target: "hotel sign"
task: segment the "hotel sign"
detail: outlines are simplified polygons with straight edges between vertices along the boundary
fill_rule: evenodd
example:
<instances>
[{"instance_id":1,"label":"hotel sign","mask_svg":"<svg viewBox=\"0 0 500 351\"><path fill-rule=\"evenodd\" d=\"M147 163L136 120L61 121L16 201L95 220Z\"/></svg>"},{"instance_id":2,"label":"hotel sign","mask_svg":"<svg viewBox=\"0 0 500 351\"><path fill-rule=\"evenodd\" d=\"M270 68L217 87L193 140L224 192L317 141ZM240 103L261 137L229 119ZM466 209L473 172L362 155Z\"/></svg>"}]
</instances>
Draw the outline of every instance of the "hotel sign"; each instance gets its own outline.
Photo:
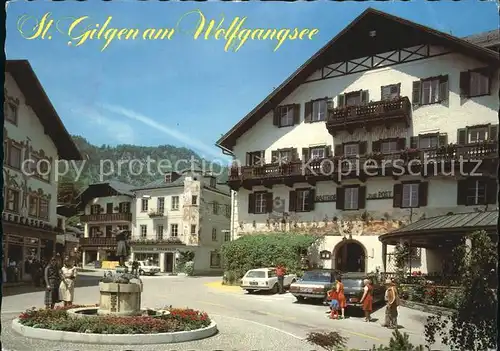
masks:
<instances>
[{"instance_id":1,"label":"hotel sign","mask_svg":"<svg viewBox=\"0 0 500 351\"><path fill-rule=\"evenodd\" d=\"M320 203L335 202L336 200L336 194L334 195L319 195L315 197L315 201L316 203Z\"/></svg>"},{"instance_id":2,"label":"hotel sign","mask_svg":"<svg viewBox=\"0 0 500 351\"><path fill-rule=\"evenodd\" d=\"M392 191L378 191L380 192L369 194L367 196L367 200L372 200L387 199L391 199L393 198L392 193Z\"/></svg>"}]
</instances>

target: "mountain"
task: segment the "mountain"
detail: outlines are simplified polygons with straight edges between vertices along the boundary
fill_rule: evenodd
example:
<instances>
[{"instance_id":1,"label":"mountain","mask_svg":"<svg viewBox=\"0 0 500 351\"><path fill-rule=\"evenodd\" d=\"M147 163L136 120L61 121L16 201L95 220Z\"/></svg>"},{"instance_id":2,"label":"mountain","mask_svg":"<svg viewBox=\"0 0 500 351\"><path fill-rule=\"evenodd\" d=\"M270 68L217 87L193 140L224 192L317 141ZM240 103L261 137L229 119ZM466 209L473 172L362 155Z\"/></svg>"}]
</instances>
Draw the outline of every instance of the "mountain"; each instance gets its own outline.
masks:
<instances>
[{"instance_id":1,"label":"mountain","mask_svg":"<svg viewBox=\"0 0 500 351\"><path fill-rule=\"evenodd\" d=\"M152 147L124 144L115 146L105 145L97 146L90 143L83 137L74 135L72 138L86 160L78 162L74 162L67 174L60 177L59 182L59 202L69 202L69 193L76 194L90 184L113 179L137 186L144 185L161 178L163 174L170 170L179 171L189 168L203 169L207 172L211 171L217 176L218 182L227 182L227 168L203 159L195 152L187 148L168 145L163 145ZM81 169L83 162L83 170L79 178L77 170Z\"/></svg>"}]
</instances>

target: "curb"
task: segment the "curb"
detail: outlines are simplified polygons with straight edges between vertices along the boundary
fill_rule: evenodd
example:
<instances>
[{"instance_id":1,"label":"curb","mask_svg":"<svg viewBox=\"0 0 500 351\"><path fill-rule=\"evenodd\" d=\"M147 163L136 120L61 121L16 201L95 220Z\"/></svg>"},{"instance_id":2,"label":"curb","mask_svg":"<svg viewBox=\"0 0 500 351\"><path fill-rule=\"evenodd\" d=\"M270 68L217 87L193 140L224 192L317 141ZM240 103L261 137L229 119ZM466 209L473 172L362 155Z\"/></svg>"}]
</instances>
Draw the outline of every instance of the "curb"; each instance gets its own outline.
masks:
<instances>
[{"instance_id":1,"label":"curb","mask_svg":"<svg viewBox=\"0 0 500 351\"><path fill-rule=\"evenodd\" d=\"M105 334L83 333L61 331L36 328L25 326L20 323L18 317L11 322L13 330L24 337L61 342L95 344L141 345L146 344L164 344L184 342L198 340L214 336L218 331L217 325L213 320L209 326L204 328L190 331L185 331L169 333L143 334Z\"/></svg>"},{"instance_id":2,"label":"curb","mask_svg":"<svg viewBox=\"0 0 500 351\"><path fill-rule=\"evenodd\" d=\"M447 308L438 306L428 305L421 303L420 303L413 301L401 300L401 306L420 311L432 314L436 314L440 313L447 316L451 316L455 310Z\"/></svg>"}]
</instances>

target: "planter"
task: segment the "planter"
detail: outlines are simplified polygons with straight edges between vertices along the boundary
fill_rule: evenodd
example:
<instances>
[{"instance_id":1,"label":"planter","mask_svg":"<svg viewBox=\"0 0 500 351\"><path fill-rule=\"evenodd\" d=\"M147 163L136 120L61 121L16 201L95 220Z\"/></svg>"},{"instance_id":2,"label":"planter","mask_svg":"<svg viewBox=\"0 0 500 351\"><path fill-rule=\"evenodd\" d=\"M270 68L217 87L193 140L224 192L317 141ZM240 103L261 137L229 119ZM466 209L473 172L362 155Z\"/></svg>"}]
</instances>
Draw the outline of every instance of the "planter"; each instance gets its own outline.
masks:
<instances>
[{"instance_id":1,"label":"planter","mask_svg":"<svg viewBox=\"0 0 500 351\"><path fill-rule=\"evenodd\" d=\"M455 310L448 308L438 306L430 305L413 301L404 300L400 300L402 306L413 309L425 312L427 313L436 314L440 313L444 315L451 316Z\"/></svg>"},{"instance_id":2,"label":"planter","mask_svg":"<svg viewBox=\"0 0 500 351\"><path fill-rule=\"evenodd\" d=\"M169 333L141 334L103 334L85 333L69 332L29 327L21 324L17 318L12 323L13 330L25 337L31 338L48 340L60 342L76 343L99 344L139 345L146 344L162 344L184 342L202 339L215 335L218 331L216 323L212 321L208 327L190 331L185 331Z\"/></svg>"},{"instance_id":3,"label":"planter","mask_svg":"<svg viewBox=\"0 0 500 351\"><path fill-rule=\"evenodd\" d=\"M141 301L141 284L132 284L106 283L100 282L99 286L100 290L100 299L99 308L97 312L100 315L108 315L127 316L138 315L142 312L140 311Z\"/></svg>"}]
</instances>

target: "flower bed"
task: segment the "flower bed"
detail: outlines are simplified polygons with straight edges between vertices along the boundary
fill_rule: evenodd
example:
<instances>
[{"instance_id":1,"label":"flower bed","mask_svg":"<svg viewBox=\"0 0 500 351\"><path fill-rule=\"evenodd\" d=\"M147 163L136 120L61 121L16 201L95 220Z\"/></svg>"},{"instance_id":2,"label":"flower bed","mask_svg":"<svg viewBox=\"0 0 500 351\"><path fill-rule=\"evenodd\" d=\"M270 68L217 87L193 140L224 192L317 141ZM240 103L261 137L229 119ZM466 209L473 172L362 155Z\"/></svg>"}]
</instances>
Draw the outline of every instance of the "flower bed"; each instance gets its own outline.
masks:
<instances>
[{"instance_id":1,"label":"flower bed","mask_svg":"<svg viewBox=\"0 0 500 351\"><path fill-rule=\"evenodd\" d=\"M76 318L68 314L67 310L82 307L95 307L95 305L91 306L74 306L62 307L51 310L33 308L22 313L19 317L19 323L25 326L40 329L46 329L70 332L105 334L142 334L171 333L183 331L190 331L207 327L211 324L211 320L206 313L191 309L184 309L168 308L171 314L152 316L142 316L120 317L113 316L85 317Z\"/></svg>"},{"instance_id":2,"label":"flower bed","mask_svg":"<svg viewBox=\"0 0 500 351\"><path fill-rule=\"evenodd\" d=\"M453 287L439 286L427 284L420 284L410 285L402 284L400 287L400 295L401 299L414 302L423 303L429 305L454 309L458 307L457 305L461 298L462 290L460 287Z\"/></svg>"}]
</instances>

